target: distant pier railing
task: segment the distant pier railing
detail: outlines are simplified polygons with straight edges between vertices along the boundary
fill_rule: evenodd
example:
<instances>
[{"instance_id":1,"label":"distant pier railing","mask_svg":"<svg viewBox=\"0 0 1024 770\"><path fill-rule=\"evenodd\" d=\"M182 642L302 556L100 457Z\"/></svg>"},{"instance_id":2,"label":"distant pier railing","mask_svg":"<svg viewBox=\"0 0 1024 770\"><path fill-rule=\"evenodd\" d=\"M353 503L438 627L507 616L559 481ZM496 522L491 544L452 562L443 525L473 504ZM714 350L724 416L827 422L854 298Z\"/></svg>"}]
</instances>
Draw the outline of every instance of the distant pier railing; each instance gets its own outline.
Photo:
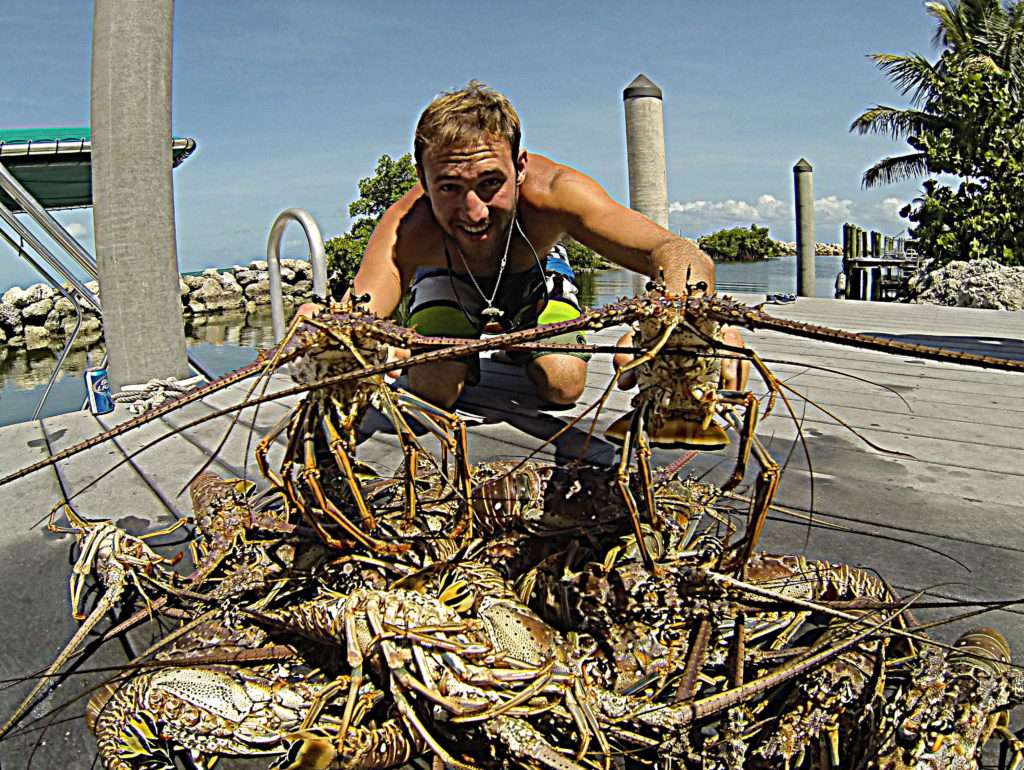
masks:
<instances>
[{"instance_id":1,"label":"distant pier railing","mask_svg":"<svg viewBox=\"0 0 1024 770\"><path fill-rule=\"evenodd\" d=\"M884 301L897 301L906 298L909 278L920 266L924 260L915 250L911 239L883 235L876 231L868 232L852 224L844 224L843 229L843 270L836 280L836 297L857 300Z\"/></svg>"}]
</instances>

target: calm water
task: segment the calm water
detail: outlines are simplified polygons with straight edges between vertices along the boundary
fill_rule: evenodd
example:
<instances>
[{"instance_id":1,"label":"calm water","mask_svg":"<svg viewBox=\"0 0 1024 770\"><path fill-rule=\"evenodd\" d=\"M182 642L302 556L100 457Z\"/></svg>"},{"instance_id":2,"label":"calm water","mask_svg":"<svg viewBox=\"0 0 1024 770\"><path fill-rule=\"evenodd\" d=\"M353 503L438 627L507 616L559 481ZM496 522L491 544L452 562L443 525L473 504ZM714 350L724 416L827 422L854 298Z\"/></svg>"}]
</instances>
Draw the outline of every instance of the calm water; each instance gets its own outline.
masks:
<instances>
[{"instance_id":1,"label":"calm water","mask_svg":"<svg viewBox=\"0 0 1024 770\"><path fill-rule=\"evenodd\" d=\"M270 313L266 312L247 316L243 313L224 314L203 319L186 329L190 352L207 370L219 375L250 363L255 359L256 349L270 347L272 343ZM59 351L47 349L27 352L23 349L0 348L0 426L29 420L42 394ZM749 263L720 263L715 270L719 292L794 292L796 284L796 261L793 257ZM102 344L86 350L73 351L66 360L60 379L55 383L42 413L44 417L76 410L82 407L85 396L82 374L88 368L99 364L103 355ZM635 293L632 273L623 269L580 276L581 299L584 305L596 307ZM841 257L821 257L816 259L817 297L832 297L835 278L841 267Z\"/></svg>"}]
</instances>

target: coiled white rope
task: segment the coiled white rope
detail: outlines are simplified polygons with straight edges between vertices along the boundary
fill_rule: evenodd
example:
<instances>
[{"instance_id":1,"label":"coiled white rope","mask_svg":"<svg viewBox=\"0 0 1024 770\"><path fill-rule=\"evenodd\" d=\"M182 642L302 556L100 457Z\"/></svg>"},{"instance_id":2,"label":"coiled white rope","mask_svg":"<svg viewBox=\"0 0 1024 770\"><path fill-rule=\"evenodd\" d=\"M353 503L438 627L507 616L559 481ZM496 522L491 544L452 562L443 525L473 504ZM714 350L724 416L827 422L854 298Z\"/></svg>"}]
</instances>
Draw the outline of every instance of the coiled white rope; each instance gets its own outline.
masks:
<instances>
[{"instance_id":1,"label":"coiled white rope","mask_svg":"<svg viewBox=\"0 0 1024 770\"><path fill-rule=\"evenodd\" d=\"M206 379L200 375L184 380L160 379L153 379L144 384L124 386L120 391L111 395L112 400L116 403L124 403L129 405L129 410L135 414L141 414L181 395L193 389Z\"/></svg>"}]
</instances>

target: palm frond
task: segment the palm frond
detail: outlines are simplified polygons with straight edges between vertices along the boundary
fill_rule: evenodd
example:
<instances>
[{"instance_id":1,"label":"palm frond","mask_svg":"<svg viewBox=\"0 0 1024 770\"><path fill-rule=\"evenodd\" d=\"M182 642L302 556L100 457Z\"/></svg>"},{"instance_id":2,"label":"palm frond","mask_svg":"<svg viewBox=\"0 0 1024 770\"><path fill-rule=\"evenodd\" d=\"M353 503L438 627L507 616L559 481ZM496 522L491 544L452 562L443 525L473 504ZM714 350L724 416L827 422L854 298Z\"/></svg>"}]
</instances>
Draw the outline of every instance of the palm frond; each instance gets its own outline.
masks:
<instances>
[{"instance_id":1,"label":"palm frond","mask_svg":"<svg viewBox=\"0 0 1024 770\"><path fill-rule=\"evenodd\" d=\"M943 80L942 72L931 62L921 55L915 53L907 55L877 53L868 55L902 94L909 95L912 103L919 104L933 94Z\"/></svg>"},{"instance_id":2,"label":"palm frond","mask_svg":"<svg viewBox=\"0 0 1024 770\"><path fill-rule=\"evenodd\" d=\"M861 134L890 134L895 140L909 136L919 134L926 130L937 132L948 125L949 121L941 116L918 110L898 109L882 105L877 105L863 112L850 126L850 131L855 131Z\"/></svg>"},{"instance_id":3,"label":"palm frond","mask_svg":"<svg viewBox=\"0 0 1024 770\"><path fill-rule=\"evenodd\" d=\"M862 179L862 185L865 189L888 184L923 175L928 171L926 156L922 153L915 153L906 155L886 157L864 172Z\"/></svg>"}]
</instances>

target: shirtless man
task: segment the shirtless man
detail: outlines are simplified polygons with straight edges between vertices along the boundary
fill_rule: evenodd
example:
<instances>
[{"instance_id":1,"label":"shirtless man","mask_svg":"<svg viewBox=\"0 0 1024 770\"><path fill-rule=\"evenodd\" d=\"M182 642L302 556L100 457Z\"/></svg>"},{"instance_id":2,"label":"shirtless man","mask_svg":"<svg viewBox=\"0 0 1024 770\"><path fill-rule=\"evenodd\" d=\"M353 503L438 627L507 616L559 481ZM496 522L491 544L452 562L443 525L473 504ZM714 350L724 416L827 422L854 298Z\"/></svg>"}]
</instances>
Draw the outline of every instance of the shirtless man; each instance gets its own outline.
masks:
<instances>
[{"instance_id":1,"label":"shirtless man","mask_svg":"<svg viewBox=\"0 0 1024 770\"><path fill-rule=\"evenodd\" d=\"M691 285L701 280L713 288L714 262L691 241L673 235L639 213L615 203L600 186L584 174L520 147L520 120L507 98L474 80L463 89L437 97L421 115L415 134L415 159L419 182L385 213L371 237L353 287L356 295L370 294L369 310L380 317L390 316L411 282L410 325L424 335L476 338L489 322L508 330L571 319L580 314L571 268L554 246L566 234L621 266L654 278L662 271L669 290L684 292L688 269ZM544 398L556 404L572 404L582 395L586 380L588 354L537 354L514 356ZM475 384L479 377L479 360L474 357L419 365L408 370L408 389L433 404L448 408L460 394L465 383ZM550 341L583 343L583 336L573 333Z\"/></svg>"}]
</instances>

